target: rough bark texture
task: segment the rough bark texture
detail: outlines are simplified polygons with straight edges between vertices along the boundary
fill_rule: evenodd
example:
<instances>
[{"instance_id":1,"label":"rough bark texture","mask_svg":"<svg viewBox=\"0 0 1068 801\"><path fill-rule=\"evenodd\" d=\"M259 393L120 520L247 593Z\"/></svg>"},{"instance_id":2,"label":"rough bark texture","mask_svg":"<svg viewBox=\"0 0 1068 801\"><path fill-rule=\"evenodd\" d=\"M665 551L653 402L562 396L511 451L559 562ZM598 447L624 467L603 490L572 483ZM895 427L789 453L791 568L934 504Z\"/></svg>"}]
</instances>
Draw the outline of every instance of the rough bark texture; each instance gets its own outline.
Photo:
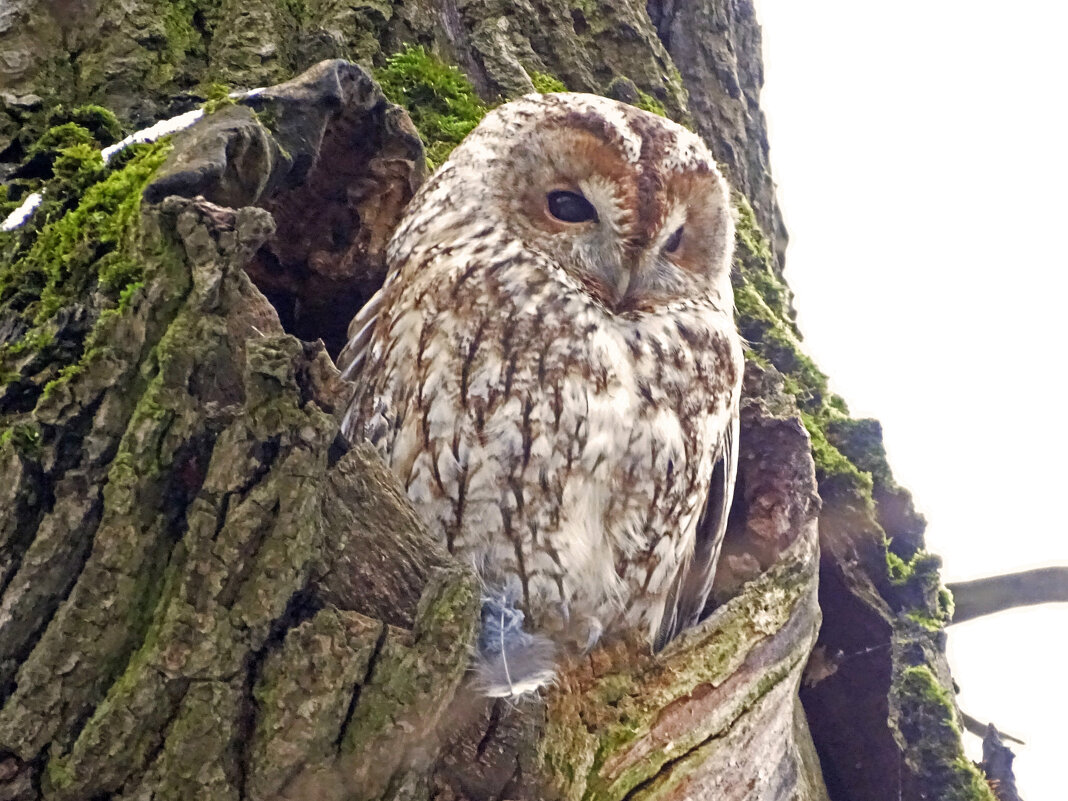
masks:
<instances>
[{"instance_id":1,"label":"rough bark texture","mask_svg":"<svg viewBox=\"0 0 1068 801\"><path fill-rule=\"evenodd\" d=\"M1021 801L1016 788L1012 765L1015 756L1011 750L1003 744L1000 732L992 725L988 725L983 741L983 768L989 778L998 801Z\"/></svg>"},{"instance_id":2,"label":"rough bark texture","mask_svg":"<svg viewBox=\"0 0 1068 801\"><path fill-rule=\"evenodd\" d=\"M748 2L653 3L546 0L516 3L136 2L117 5L19 0L0 13L0 156L6 180L0 216L36 190L45 197L28 224L0 239L0 732L0 798L677 799L991 799L990 789L962 753L941 629L950 612L934 559L922 551L923 522L887 466L877 422L853 419L802 349L781 267L785 237L775 204L760 106L759 34ZM389 475L366 447L340 441L336 416L350 391L332 367L343 326L381 279L383 243L426 172L420 136L436 160L494 103L524 91L564 88L601 92L673 116L701 131L732 177L739 217L735 281L739 325L748 342L740 480L710 618L656 658L635 642L609 643L569 669L545 696L516 705L488 702L469 693L464 676L477 625L478 587L427 534ZM169 142L131 147L104 166L97 150L146 120L183 111L210 97L208 116ZM371 69L400 108L389 103L363 70L327 60L294 81L232 105L212 81L248 86L277 83L326 56L345 56Z\"/></svg>"},{"instance_id":3,"label":"rough bark texture","mask_svg":"<svg viewBox=\"0 0 1068 801\"><path fill-rule=\"evenodd\" d=\"M650 0L647 5L649 14L663 43L679 71L689 95L688 105L698 133L708 142L718 162L727 165L731 184L749 199L758 222L768 238L780 274L788 237L777 202L768 160L768 144L765 120L759 104L763 73L760 33L753 6L747 2L721 2L677 3L672 0Z\"/></svg>"}]
</instances>

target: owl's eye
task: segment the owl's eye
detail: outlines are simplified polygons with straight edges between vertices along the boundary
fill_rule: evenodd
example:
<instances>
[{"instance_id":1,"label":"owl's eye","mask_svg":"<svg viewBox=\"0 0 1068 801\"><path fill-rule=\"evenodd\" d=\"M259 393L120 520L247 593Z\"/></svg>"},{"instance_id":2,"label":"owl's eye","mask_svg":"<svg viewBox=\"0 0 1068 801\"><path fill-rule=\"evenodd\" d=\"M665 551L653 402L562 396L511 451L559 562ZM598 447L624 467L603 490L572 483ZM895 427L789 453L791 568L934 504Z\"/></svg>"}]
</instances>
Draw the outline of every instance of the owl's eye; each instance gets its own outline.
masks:
<instances>
[{"instance_id":1,"label":"owl's eye","mask_svg":"<svg viewBox=\"0 0 1068 801\"><path fill-rule=\"evenodd\" d=\"M678 250L681 243L684 229L681 225L670 237L666 242L664 246L664 251L668 253L673 253Z\"/></svg>"},{"instance_id":2,"label":"owl's eye","mask_svg":"<svg viewBox=\"0 0 1068 801\"><path fill-rule=\"evenodd\" d=\"M578 193L567 191L560 190L549 192L547 196L548 208L553 217L564 222L577 223L597 220L597 213L592 204L584 197Z\"/></svg>"}]
</instances>

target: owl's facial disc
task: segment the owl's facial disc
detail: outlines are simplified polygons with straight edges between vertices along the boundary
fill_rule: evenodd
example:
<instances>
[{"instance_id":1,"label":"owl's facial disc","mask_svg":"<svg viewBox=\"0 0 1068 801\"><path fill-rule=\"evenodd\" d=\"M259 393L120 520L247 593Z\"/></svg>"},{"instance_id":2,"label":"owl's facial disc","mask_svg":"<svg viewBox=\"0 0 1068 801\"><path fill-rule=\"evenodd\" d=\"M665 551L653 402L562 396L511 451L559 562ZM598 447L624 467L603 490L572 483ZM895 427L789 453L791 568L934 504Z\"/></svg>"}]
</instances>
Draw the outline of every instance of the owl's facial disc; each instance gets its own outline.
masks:
<instances>
[{"instance_id":1,"label":"owl's facial disc","mask_svg":"<svg viewBox=\"0 0 1068 801\"><path fill-rule=\"evenodd\" d=\"M701 231L721 224L707 214L708 201L699 193L690 193L692 180L678 181L676 176L657 176L644 194L636 183L614 175L573 170L551 175L546 185L552 187L542 194L539 209L530 220L542 233L533 241L604 306L616 313L648 312L679 299L691 297L705 289L713 266L705 247L711 244ZM660 208L656 216L642 216L641 202ZM719 189L702 185L698 190Z\"/></svg>"},{"instance_id":2,"label":"owl's facial disc","mask_svg":"<svg viewBox=\"0 0 1068 801\"><path fill-rule=\"evenodd\" d=\"M725 185L709 153L694 134L666 120L630 107L596 98L539 96L511 104L514 115L502 108L499 134L507 145L506 155L482 163L486 167L476 174L503 211L501 220L529 251L543 254L547 263L564 270L591 297L616 314L650 312L680 300L704 296L729 297L729 260L733 231ZM488 151L471 149L476 158Z\"/></svg>"},{"instance_id":3,"label":"owl's facial disc","mask_svg":"<svg viewBox=\"0 0 1068 801\"><path fill-rule=\"evenodd\" d=\"M621 210L614 200L615 190L595 179L569 180L550 190L544 196L542 220L537 221L552 238L551 242L562 251L554 254L558 262L582 282L590 292L607 305L614 306L625 296L630 279L630 270L623 263L624 254L618 244L621 238L617 223Z\"/></svg>"}]
</instances>

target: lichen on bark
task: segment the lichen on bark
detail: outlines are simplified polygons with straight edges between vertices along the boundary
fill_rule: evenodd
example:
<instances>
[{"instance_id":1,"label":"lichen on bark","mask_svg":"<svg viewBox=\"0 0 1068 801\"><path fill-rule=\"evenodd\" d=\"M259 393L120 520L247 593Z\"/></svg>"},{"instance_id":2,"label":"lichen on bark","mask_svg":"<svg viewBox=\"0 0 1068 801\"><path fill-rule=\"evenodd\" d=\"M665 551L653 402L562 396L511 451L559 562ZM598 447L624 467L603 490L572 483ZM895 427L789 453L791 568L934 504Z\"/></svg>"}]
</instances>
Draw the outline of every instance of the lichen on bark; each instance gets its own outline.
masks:
<instances>
[{"instance_id":1,"label":"lichen on bark","mask_svg":"<svg viewBox=\"0 0 1068 801\"><path fill-rule=\"evenodd\" d=\"M952 696L912 689L951 686L940 631L948 609L935 564L922 549L923 521L889 471L877 422L854 420L804 349L781 268L785 240L769 174L759 95L759 36L749 2L479 4L264 2L213 6L200 0L77 11L57 35L35 0L18 0L25 39L0 30L0 54L15 54L11 92L0 97L0 160L7 182L3 210L41 189L46 198L27 226L0 236L0 464L8 480L0 489L0 740L3 792L18 798L280 797L539 798L548 791L565 798L824 797L821 768L833 798L917 798L935 786L983 799L983 783L960 759ZM660 658L619 642L570 667L547 697L512 712L474 697L463 687L478 590L428 535L373 452L338 441L336 416L348 392L326 353L287 334L337 349L346 321L382 280L384 241L427 172L415 127L361 71L333 63L236 105L213 102L209 119L171 141L129 149L104 167L96 149L119 135L109 114L83 105L92 101L113 109L126 130L220 95L219 88L277 83L323 57L346 56L378 72L391 98L408 105L437 163L487 107L529 90L607 93L692 126L705 137L735 185L739 222L734 276L740 327L750 343L739 489L709 621ZM830 654L831 673L797 688L815 630L817 477L820 497L821 653Z\"/></svg>"}]
</instances>

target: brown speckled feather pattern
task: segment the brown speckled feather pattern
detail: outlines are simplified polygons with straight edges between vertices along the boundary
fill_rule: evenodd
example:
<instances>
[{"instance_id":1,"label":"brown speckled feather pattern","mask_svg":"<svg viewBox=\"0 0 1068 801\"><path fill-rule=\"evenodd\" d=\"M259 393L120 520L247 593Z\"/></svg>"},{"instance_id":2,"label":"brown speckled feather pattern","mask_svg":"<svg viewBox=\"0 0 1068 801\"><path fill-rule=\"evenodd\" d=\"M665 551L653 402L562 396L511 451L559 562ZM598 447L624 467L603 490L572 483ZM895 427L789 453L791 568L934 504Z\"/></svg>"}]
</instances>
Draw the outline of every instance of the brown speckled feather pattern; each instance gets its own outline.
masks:
<instances>
[{"instance_id":1,"label":"brown speckled feather pattern","mask_svg":"<svg viewBox=\"0 0 1068 801\"><path fill-rule=\"evenodd\" d=\"M707 537L721 538L727 508L705 510L715 462L722 459L733 485L733 446L742 358L732 314L729 261L733 230L723 182L699 139L674 124L601 98L579 95L525 97L492 113L416 196L389 249L390 270L384 287L353 323L341 366L359 387L343 426L351 438L367 437L379 450L428 524L457 556L473 563L487 584L513 592L534 629L579 646L624 627L638 627L652 640L689 622L674 619L682 586L706 593L712 564L698 582L682 580L693 569L699 520L715 517ZM598 210L597 223L572 227L538 215L545 188L562 184L582 192ZM662 244L682 223L694 243L667 258Z\"/></svg>"}]
</instances>

